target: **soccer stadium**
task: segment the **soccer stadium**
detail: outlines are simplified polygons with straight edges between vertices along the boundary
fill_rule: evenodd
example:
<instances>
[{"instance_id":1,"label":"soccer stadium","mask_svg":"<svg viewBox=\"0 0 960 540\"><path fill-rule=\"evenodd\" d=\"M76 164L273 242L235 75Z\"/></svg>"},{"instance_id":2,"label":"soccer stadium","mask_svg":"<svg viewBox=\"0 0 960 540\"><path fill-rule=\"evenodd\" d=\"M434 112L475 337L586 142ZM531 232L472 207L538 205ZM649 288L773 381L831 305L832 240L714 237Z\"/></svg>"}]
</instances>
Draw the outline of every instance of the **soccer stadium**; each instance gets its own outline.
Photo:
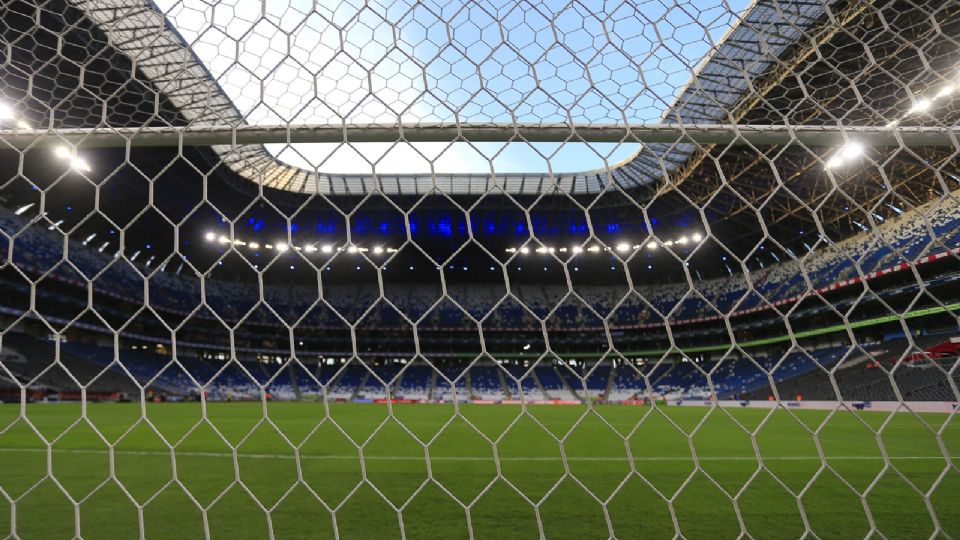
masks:
<instances>
[{"instance_id":1,"label":"soccer stadium","mask_svg":"<svg viewBox=\"0 0 960 540\"><path fill-rule=\"evenodd\" d=\"M8 0L0 8L0 535L14 539L93 538L335 539L960 538L960 3L923 0Z\"/></svg>"}]
</instances>

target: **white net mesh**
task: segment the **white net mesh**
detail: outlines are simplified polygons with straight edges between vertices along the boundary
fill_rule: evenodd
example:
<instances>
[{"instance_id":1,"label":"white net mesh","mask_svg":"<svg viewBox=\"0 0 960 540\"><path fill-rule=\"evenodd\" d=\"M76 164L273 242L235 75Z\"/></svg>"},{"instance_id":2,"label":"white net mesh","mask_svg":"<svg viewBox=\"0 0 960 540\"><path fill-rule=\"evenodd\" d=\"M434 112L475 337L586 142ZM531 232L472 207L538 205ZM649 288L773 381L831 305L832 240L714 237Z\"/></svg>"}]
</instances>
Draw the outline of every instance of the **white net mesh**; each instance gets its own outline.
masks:
<instances>
[{"instance_id":1,"label":"white net mesh","mask_svg":"<svg viewBox=\"0 0 960 540\"><path fill-rule=\"evenodd\" d=\"M310 2L53 0L0 5L0 246L0 399L0 529L9 538L468 538L813 537L952 538L960 535L957 405L960 211L957 194L960 5L945 2L794 0L715 2Z\"/></svg>"}]
</instances>

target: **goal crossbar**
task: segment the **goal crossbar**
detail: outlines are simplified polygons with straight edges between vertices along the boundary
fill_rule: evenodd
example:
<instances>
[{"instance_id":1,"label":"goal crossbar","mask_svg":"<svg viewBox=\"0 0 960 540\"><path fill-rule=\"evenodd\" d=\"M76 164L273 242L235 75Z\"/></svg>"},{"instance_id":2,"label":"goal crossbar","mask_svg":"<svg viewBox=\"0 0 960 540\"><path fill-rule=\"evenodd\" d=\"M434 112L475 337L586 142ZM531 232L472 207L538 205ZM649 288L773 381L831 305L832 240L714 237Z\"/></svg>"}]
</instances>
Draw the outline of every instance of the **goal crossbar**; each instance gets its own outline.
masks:
<instances>
[{"instance_id":1,"label":"goal crossbar","mask_svg":"<svg viewBox=\"0 0 960 540\"><path fill-rule=\"evenodd\" d=\"M829 146L853 142L872 146L945 147L960 148L960 126L944 127L887 126L881 127L702 124L646 124L633 126L609 125L523 124L470 124L352 125L311 125L110 127L41 129L0 129L0 147L19 149L53 147L66 144L86 148L128 147L158 147L303 143L483 142L531 142L752 144L760 146L796 143L812 146Z\"/></svg>"}]
</instances>

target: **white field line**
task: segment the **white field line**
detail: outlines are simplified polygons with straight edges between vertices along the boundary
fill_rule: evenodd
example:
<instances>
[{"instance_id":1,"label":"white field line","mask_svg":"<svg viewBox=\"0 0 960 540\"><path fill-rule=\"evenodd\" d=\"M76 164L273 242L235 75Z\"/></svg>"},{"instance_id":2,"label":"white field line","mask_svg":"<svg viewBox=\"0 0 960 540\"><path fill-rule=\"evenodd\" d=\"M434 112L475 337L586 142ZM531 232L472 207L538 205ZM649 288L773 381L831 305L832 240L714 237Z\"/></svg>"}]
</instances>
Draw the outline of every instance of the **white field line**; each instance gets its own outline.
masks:
<instances>
[{"instance_id":1,"label":"white field line","mask_svg":"<svg viewBox=\"0 0 960 540\"><path fill-rule=\"evenodd\" d=\"M501 456L496 460L503 462L545 462L562 461L560 456ZM627 456L568 456L566 460L572 462L605 462L628 461ZM430 456L431 461L479 462L494 461L494 457L472 456ZM424 456L366 455L362 458L366 461L422 461ZM232 453L225 452L173 451L175 456L190 457L232 458ZM632 461L686 462L693 461L690 456L634 456ZM249 459L297 459L293 454L251 453L238 453L238 458ZM755 456L700 456L698 461L725 462L756 461ZM326 455L300 454L300 460L359 460L359 455ZM169 457L172 452L166 451L115 450L114 455L149 456L158 456ZM109 451L105 449L54 449L52 453L108 455ZM882 456L828 456L827 461L883 461ZM819 456L772 456L762 458L766 461L820 461ZM49 449L37 448L0 448L0 453L47 453ZM944 456L891 456L890 461L909 460L944 460ZM949 459L960 459L959 455Z\"/></svg>"}]
</instances>

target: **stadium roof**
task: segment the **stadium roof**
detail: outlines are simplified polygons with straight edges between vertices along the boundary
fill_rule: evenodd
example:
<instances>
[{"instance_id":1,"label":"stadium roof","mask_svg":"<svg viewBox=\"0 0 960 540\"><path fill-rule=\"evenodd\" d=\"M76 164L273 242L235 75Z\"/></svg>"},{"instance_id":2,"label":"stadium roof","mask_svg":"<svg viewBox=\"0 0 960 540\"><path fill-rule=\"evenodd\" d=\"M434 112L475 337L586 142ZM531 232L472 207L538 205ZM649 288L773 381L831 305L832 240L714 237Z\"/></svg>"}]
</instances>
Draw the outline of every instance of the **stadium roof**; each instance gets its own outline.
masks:
<instances>
[{"instance_id":1,"label":"stadium roof","mask_svg":"<svg viewBox=\"0 0 960 540\"><path fill-rule=\"evenodd\" d=\"M284 163L261 145L214 146L224 163L240 175L268 187L303 193L342 194L360 195L377 189L387 194L423 194L437 189L449 194L483 194L496 187L508 193L537 194L555 190L574 194L602 192L611 183L623 189L655 184L685 164L698 146L691 144L652 143L644 146L636 155L610 170L589 171L577 174L484 174L332 175L319 173ZM76 3L107 35L112 46L136 61L137 69L149 78L152 85L169 99L189 125L197 127L218 125L243 126L246 120L180 35L149 0L97 0ZM664 116L665 121L689 124L723 122L755 85L756 79L769 72L786 49L800 40L808 29L823 16L823 3L798 1L786 3L760 3L748 10L722 41L702 63L697 73Z\"/></svg>"}]
</instances>

